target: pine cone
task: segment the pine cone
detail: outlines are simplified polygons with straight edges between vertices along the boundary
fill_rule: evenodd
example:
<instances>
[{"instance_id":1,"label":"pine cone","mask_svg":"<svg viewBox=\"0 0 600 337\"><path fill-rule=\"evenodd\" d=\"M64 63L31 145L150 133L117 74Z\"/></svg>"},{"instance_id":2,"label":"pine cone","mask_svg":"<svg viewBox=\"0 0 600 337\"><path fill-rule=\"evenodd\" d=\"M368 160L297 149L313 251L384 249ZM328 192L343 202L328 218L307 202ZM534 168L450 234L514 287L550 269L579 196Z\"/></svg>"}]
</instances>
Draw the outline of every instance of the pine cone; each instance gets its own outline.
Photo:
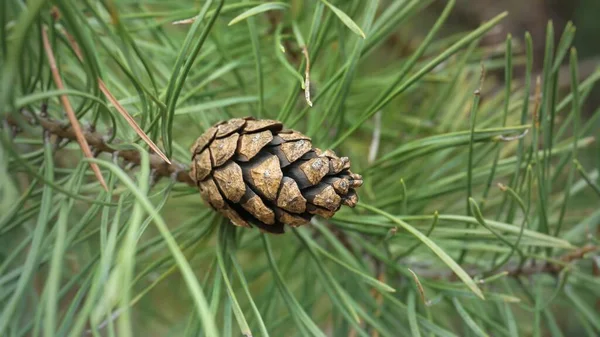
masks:
<instances>
[{"instance_id":1,"label":"pine cone","mask_svg":"<svg viewBox=\"0 0 600 337\"><path fill-rule=\"evenodd\" d=\"M352 207L356 205L358 198L354 188L362 186L362 177L349 171L350 162L347 157L337 157L334 152L313 149L310 138L296 131L284 129L282 123L272 120L256 120L250 116L242 119L237 118L216 124L198 138L191 149L192 155L192 166L190 176L196 183L202 197L208 204L231 220L234 225L248 227L252 224L267 232L274 233L284 233L284 223L294 227L308 223L313 215L317 214L327 218L332 217L342 204Z\"/></svg>"}]
</instances>

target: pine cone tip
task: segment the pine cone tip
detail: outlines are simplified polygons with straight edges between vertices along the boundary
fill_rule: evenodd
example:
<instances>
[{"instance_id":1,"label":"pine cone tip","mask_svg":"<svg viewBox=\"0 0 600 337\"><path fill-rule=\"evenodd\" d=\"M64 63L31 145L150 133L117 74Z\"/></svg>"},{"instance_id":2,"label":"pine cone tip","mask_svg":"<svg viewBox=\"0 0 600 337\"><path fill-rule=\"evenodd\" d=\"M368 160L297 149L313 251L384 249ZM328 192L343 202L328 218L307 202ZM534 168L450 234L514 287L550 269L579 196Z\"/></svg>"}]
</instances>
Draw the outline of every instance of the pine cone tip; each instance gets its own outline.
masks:
<instances>
[{"instance_id":1,"label":"pine cone tip","mask_svg":"<svg viewBox=\"0 0 600 337\"><path fill-rule=\"evenodd\" d=\"M343 205L354 207L359 199L355 190L363 184L361 175L350 172L350 160L346 157L339 157L331 150L324 151L312 147L311 139L297 131L285 129L280 122L272 120L257 120L251 117L232 119L218 123L210 128L196 140L191 149L192 157L192 165L190 175L198 187L203 200L213 208L228 218L236 226L249 227L255 226L266 232L273 233L283 233L285 224L295 227L307 224L315 214L329 219Z\"/></svg>"}]
</instances>

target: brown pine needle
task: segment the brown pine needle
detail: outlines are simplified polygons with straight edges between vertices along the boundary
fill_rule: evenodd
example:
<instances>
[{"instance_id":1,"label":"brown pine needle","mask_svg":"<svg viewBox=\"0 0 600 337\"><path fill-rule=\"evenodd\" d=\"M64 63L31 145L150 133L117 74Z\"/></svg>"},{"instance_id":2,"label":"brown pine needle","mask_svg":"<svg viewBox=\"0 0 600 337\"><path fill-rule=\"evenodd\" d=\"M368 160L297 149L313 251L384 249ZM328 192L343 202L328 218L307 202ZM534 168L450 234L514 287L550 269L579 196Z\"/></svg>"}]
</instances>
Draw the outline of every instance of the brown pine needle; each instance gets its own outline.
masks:
<instances>
[{"instance_id":1,"label":"brown pine needle","mask_svg":"<svg viewBox=\"0 0 600 337\"><path fill-rule=\"evenodd\" d=\"M104 83L101 79L97 79L101 90L106 97L122 116L126 119L129 124L135 131L148 145L156 154L169 164L171 164L171 162L162 152L158 147L147 135L138 125L133 118L124 108L106 87Z\"/></svg>"},{"instance_id":2,"label":"brown pine needle","mask_svg":"<svg viewBox=\"0 0 600 337\"><path fill-rule=\"evenodd\" d=\"M305 97L307 104L312 108L313 104L311 100L310 85L310 63L309 54L306 46L302 46L302 51L304 55L306 60L305 73Z\"/></svg>"},{"instance_id":3,"label":"brown pine needle","mask_svg":"<svg viewBox=\"0 0 600 337\"><path fill-rule=\"evenodd\" d=\"M418 290L420 296L425 306L429 306L432 304L430 300L427 300L425 294L424 289L416 273L409 268L407 268L408 270L412 275Z\"/></svg>"},{"instance_id":4,"label":"brown pine needle","mask_svg":"<svg viewBox=\"0 0 600 337\"><path fill-rule=\"evenodd\" d=\"M196 18L197 17L194 17L190 18L181 20L173 21L172 24L174 25L191 24L195 22Z\"/></svg>"},{"instance_id":5,"label":"brown pine needle","mask_svg":"<svg viewBox=\"0 0 600 337\"><path fill-rule=\"evenodd\" d=\"M93 156L89 146L83 134L81 127L68 98L66 95L60 95L60 99L75 134L78 142L86 158L93 158ZM45 27L42 27L41 31L42 35L44 48L49 62L53 78L56 85L59 90L64 90L65 88L58 70L55 57L51 47ZM97 164L90 162L90 165L96 177L104 189L108 192L108 189L100 170Z\"/></svg>"},{"instance_id":6,"label":"brown pine needle","mask_svg":"<svg viewBox=\"0 0 600 337\"><path fill-rule=\"evenodd\" d=\"M125 109L112 94L108 89L102 80L103 79L98 78L98 83L101 90L106 97L121 115L125 118L128 123L134 130L151 149L162 159L169 164L171 164L171 162L166 156L158 147L147 135ZM83 62L81 52L77 43L71 35L67 32L63 31L80 61Z\"/></svg>"}]
</instances>

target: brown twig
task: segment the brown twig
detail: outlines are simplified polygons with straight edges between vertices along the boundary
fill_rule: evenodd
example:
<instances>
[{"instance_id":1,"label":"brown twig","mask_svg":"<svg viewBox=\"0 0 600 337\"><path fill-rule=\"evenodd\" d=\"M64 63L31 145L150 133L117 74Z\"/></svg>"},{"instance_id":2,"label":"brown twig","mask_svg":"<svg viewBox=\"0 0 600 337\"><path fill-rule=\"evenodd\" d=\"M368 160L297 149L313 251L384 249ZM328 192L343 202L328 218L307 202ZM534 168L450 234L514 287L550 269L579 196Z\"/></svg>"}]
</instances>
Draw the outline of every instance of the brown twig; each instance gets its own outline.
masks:
<instances>
[{"instance_id":1,"label":"brown twig","mask_svg":"<svg viewBox=\"0 0 600 337\"><path fill-rule=\"evenodd\" d=\"M583 259L586 254L599 250L600 247L593 245L587 245L560 256L557 260L561 263L548 262L540 264L535 264L531 263L521 267L518 265L509 265L498 272L506 272L507 276L514 277L528 276L540 274L546 274L557 275L571 263ZM457 277L450 271L448 272L440 272L439 270L427 269L417 269L420 277L428 279L447 279L452 280ZM480 271L473 268L465 270L473 277L481 273Z\"/></svg>"},{"instance_id":2,"label":"brown twig","mask_svg":"<svg viewBox=\"0 0 600 337\"><path fill-rule=\"evenodd\" d=\"M570 264L584 258L586 254L600 250L597 245L587 245L562 255L554 262L549 262L541 264L529 264L521 267L517 265L508 265L499 272L503 272L512 277L529 276L539 274L546 274L557 275ZM112 154L121 158L126 162L136 166L141 164L141 158L139 152L135 150L116 150L104 141L107 136L96 131L86 130L81 132L89 146L96 152ZM156 153L150 153L150 166L155 173L156 177L173 177L177 181L193 187L197 187L189 175L187 166L174 161L170 164L165 162ZM56 121L44 116L38 116L34 120L33 116L24 116L32 123L37 121L42 127L46 131L60 139L77 140L77 134L72 127L66 127L60 121ZM441 273L438 269L419 268L413 266L411 272L416 273L423 279L447 279L452 280L457 277L450 271ZM345 232L341 231L334 226L327 226L348 250L352 251L351 243ZM481 274L480 270L473 268L466 270L472 277ZM9 117L6 122L13 127L18 127L17 122Z\"/></svg>"},{"instance_id":3,"label":"brown twig","mask_svg":"<svg viewBox=\"0 0 600 337\"><path fill-rule=\"evenodd\" d=\"M83 134L81 127L73 109L67 96L63 94L64 95L60 95L60 99L65 110L72 127L73 137L79 144L85 156L89 158L93 158L93 156L87 141ZM58 70L55 57L51 47L45 27L42 27L41 32L43 41L43 45L49 62L51 71L55 84L59 90L64 90L65 88ZM100 170L97 164L91 162L89 163L98 180L105 190L108 191L108 189Z\"/></svg>"},{"instance_id":4,"label":"brown twig","mask_svg":"<svg viewBox=\"0 0 600 337\"><path fill-rule=\"evenodd\" d=\"M105 141L106 135L93 130L82 130L81 134L88 145L88 150L92 149L97 153L105 153L112 154L121 158L127 163L131 165L136 166L141 164L141 157L139 152L135 150L117 150L113 148ZM173 161L170 163L165 162L157 153L150 153L149 158L151 168L157 178L166 177L173 177L179 182L187 184L192 187L196 187L195 183L188 174L188 167L184 164ZM44 116L39 116L35 119L31 116L24 116L31 122L37 121L42 127L46 131L60 139L77 140L77 132L71 127L65 127L63 123ZM7 120L9 125L16 126L17 122L10 118Z\"/></svg>"},{"instance_id":5,"label":"brown twig","mask_svg":"<svg viewBox=\"0 0 600 337\"><path fill-rule=\"evenodd\" d=\"M562 263L553 263L549 262L544 264L538 265L532 265L528 268L516 268L508 271L508 276L526 276L536 274L544 273L556 275L566 268L568 264L569 264L575 261L583 259L586 254L596 251L600 247L592 245L587 245L572 251L561 256L559 259Z\"/></svg>"}]
</instances>

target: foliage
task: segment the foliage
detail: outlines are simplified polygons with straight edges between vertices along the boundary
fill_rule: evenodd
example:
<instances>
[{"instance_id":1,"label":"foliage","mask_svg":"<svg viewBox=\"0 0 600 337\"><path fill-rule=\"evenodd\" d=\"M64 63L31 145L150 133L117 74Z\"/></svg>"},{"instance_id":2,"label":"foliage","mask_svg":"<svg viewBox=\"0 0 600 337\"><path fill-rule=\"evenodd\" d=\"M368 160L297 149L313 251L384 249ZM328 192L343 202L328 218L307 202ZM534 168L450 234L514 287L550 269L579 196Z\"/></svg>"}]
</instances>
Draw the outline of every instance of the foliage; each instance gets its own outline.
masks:
<instances>
[{"instance_id":1,"label":"foliage","mask_svg":"<svg viewBox=\"0 0 600 337\"><path fill-rule=\"evenodd\" d=\"M432 0L380 1L190 1L7 0L0 2L0 110L2 125L0 200L0 336L225 336L242 334L261 336L542 336L595 335L599 333L600 261L597 254L600 149L597 137L600 109L583 114L584 104L600 75L600 70L580 80L576 50L569 48L576 29L569 24L555 45L553 26L548 24L545 60L532 60L531 36L507 38L504 45L481 46L480 39L502 20L504 13L470 32L443 37L444 24L455 2L450 0L426 36L415 38L404 32L421 19ZM344 209L329 221L321 219L277 237L233 227L202 204L195 188L185 184L185 175L167 169L189 164L188 146L208 127L219 120L244 115L276 119L313 137L314 145L352 158L352 169L365 177L357 209ZM63 97L68 99L90 142L97 158L85 158L68 125ZM174 164L163 164L119 112L121 105ZM41 32L46 31L65 88L56 85ZM558 86L562 68L569 68L570 87ZM89 164L97 164L108 188L104 189ZM543 62L543 74L532 74L532 62ZM118 101L108 99L99 78ZM522 77L512 70L526 68Z\"/></svg>"}]
</instances>

